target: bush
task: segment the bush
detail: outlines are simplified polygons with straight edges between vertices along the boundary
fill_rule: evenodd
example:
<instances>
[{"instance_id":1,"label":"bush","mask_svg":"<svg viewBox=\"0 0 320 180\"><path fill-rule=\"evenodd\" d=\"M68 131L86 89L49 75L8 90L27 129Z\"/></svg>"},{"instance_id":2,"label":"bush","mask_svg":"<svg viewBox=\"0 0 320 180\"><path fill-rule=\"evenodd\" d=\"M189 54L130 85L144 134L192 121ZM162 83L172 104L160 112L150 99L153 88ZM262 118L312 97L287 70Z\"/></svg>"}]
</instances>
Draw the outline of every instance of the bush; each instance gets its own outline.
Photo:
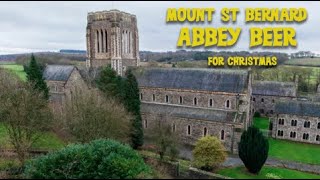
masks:
<instances>
[{"instance_id":1,"label":"bush","mask_svg":"<svg viewBox=\"0 0 320 180\"><path fill-rule=\"evenodd\" d=\"M256 174L260 171L266 161L268 156L269 146L268 140L265 138L258 128L254 127L249 127L247 131L244 131L242 135L241 134L241 138L238 149L239 149L239 156L248 170L250 172Z\"/></svg>"},{"instance_id":2,"label":"bush","mask_svg":"<svg viewBox=\"0 0 320 180\"><path fill-rule=\"evenodd\" d=\"M194 159L193 164L194 166L203 170L211 171L214 168L225 161L227 156L226 150L223 145L218 138L211 136L207 136L200 138L196 143L195 147L193 151L193 155Z\"/></svg>"},{"instance_id":3,"label":"bush","mask_svg":"<svg viewBox=\"0 0 320 180\"><path fill-rule=\"evenodd\" d=\"M88 179L131 178L140 178L144 177L150 173L150 169L144 162L141 156L129 146L125 145L113 140L98 139L87 144L78 144L70 145L59 151L48 154L48 155L39 157L26 164L25 175L27 178L62 179Z\"/></svg>"},{"instance_id":4,"label":"bush","mask_svg":"<svg viewBox=\"0 0 320 180\"><path fill-rule=\"evenodd\" d=\"M254 117L259 117L257 118L261 117L260 113L259 112L255 112L254 115Z\"/></svg>"}]
</instances>

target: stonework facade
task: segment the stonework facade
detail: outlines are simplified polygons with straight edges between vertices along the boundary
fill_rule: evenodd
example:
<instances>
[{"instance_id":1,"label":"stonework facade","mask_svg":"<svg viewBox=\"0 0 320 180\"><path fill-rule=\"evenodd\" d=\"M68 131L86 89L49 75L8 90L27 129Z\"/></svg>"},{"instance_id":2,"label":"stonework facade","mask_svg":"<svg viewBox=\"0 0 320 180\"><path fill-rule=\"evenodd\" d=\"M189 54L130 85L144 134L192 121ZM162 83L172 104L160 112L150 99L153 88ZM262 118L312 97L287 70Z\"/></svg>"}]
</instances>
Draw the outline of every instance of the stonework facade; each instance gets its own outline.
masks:
<instances>
[{"instance_id":1,"label":"stonework facade","mask_svg":"<svg viewBox=\"0 0 320 180\"><path fill-rule=\"evenodd\" d=\"M77 68L78 67L66 65L47 65L43 75L48 87L49 87L50 103L51 106L56 113L58 113L62 111L62 105L66 98L70 98L70 96L71 92L75 90L75 88L85 88L89 87L87 85L80 74Z\"/></svg>"},{"instance_id":2,"label":"stonework facade","mask_svg":"<svg viewBox=\"0 0 320 180\"><path fill-rule=\"evenodd\" d=\"M141 108L142 118L145 130L151 129L159 122L165 122L171 124L173 130L177 132L183 143L193 145L200 138L207 135L213 135L218 137L224 144L227 150L231 152L237 152L237 147L242 131L251 125L251 120L252 114L250 114L251 81L249 73L245 71L211 70L203 69L181 69L151 68L141 69L141 68L134 71L138 81L140 92ZM193 81L188 81L188 79L193 79Z\"/></svg>"},{"instance_id":3,"label":"stonework facade","mask_svg":"<svg viewBox=\"0 0 320 180\"><path fill-rule=\"evenodd\" d=\"M289 101L296 100L297 98L297 82L288 82L266 81L254 81L252 85L252 96L251 100L252 104L252 108L251 110L253 113L258 112L263 116L271 117L274 115L276 102L281 101Z\"/></svg>"},{"instance_id":4,"label":"stonework facade","mask_svg":"<svg viewBox=\"0 0 320 180\"><path fill-rule=\"evenodd\" d=\"M273 128L272 135L274 138L307 143L320 144L320 104L318 103L305 102L293 101L281 102L277 103L276 108L276 116L273 117Z\"/></svg>"},{"instance_id":5,"label":"stonework facade","mask_svg":"<svg viewBox=\"0 0 320 180\"><path fill-rule=\"evenodd\" d=\"M109 64L114 68L119 75L123 75L126 70L128 66L138 66L139 62L139 40L136 15L134 15L116 10L106 11L94 12L88 13L87 22L87 31L86 35L87 43L87 67L100 67L105 66Z\"/></svg>"}]
</instances>

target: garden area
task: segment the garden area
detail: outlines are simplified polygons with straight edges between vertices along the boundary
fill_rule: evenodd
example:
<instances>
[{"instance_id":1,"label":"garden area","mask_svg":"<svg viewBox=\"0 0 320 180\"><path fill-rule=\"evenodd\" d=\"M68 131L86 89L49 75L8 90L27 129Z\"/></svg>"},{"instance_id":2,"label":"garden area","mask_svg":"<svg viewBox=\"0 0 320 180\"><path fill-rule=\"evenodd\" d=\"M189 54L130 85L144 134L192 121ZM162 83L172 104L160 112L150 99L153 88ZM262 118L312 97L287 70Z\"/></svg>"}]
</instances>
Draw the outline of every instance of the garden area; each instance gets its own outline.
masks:
<instances>
[{"instance_id":1,"label":"garden area","mask_svg":"<svg viewBox=\"0 0 320 180\"><path fill-rule=\"evenodd\" d=\"M216 172L219 174L233 178L238 179L319 179L320 175L319 175L292 170L278 167L264 166L257 176L253 174L248 172L246 168L242 166L238 167L237 167L222 169Z\"/></svg>"}]
</instances>

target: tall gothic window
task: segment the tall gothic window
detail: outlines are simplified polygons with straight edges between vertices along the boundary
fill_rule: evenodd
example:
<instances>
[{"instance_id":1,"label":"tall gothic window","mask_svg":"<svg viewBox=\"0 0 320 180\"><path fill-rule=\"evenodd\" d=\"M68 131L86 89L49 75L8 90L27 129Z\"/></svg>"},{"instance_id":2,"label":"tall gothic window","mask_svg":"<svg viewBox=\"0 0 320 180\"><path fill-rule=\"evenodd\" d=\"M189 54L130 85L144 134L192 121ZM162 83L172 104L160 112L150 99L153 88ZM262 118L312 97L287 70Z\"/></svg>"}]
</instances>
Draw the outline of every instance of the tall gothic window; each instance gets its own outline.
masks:
<instances>
[{"instance_id":1,"label":"tall gothic window","mask_svg":"<svg viewBox=\"0 0 320 180\"><path fill-rule=\"evenodd\" d=\"M212 107L213 105L213 99L209 99L209 107Z\"/></svg>"},{"instance_id":2,"label":"tall gothic window","mask_svg":"<svg viewBox=\"0 0 320 180\"><path fill-rule=\"evenodd\" d=\"M226 109L227 108L230 108L230 101L228 99L225 104Z\"/></svg>"},{"instance_id":3,"label":"tall gothic window","mask_svg":"<svg viewBox=\"0 0 320 180\"><path fill-rule=\"evenodd\" d=\"M170 96L166 95L165 102L168 103L169 101L169 97Z\"/></svg>"},{"instance_id":4,"label":"tall gothic window","mask_svg":"<svg viewBox=\"0 0 320 180\"><path fill-rule=\"evenodd\" d=\"M194 100L194 104L196 107L197 103L197 98L195 96Z\"/></svg>"},{"instance_id":5,"label":"tall gothic window","mask_svg":"<svg viewBox=\"0 0 320 180\"><path fill-rule=\"evenodd\" d=\"M108 52L108 34L106 29L105 32L105 52Z\"/></svg>"},{"instance_id":6,"label":"tall gothic window","mask_svg":"<svg viewBox=\"0 0 320 180\"><path fill-rule=\"evenodd\" d=\"M225 136L224 130L222 130L220 136L221 134L221 140L224 140Z\"/></svg>"},{"instance_id":7,"label":"tall gothic window","mask_svg":"<svg viewBox=\"0 0 320 180\"><path fill-rule=\"evenodd\" d=\"M203 136L207 136L207 129L206 126L203 130Z\"/></svg>"},{"instance_id":8,"label":"tall gothic window","mask_svg":"<svg viewBox=\"0 0 320 180\"><path fill-rule=\"evenodd\" d=\"M97 30L96 37L97 47L96 52L99 53L100 52L100 48L99 39L100 39L99 34L99 30Z\"/></svg>"},{"instance_id":9,"label":"tall gothic window","mask_svg":"<svg viewBox=\"0 0 320 180\"><path fill-rule=\"evenodd\" d=\"M191 135L191 127L192 126L188 125L187 130L187 135Z\"/></svg>"},{"instance_id":10,"label":"tall gothic window","mask_svg":"<svg viewBox=\"0 0 320 180\"><path fill-rule=\"evenodd\" d=\"M183 99L182 96L180 96L179 101L180 105L181 104L183 103Z\"/></svg>"}]
</instances>

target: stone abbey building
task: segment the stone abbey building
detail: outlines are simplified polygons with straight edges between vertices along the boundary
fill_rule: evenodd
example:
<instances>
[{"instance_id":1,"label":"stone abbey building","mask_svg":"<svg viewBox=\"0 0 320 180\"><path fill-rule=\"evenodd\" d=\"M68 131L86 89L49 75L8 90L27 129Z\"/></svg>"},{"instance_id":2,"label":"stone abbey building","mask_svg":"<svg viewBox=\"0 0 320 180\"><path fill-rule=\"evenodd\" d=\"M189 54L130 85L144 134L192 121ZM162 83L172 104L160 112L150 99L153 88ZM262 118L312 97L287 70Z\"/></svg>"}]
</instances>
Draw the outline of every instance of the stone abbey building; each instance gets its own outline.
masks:
<instances>
[{"instance_id":1,"label":"stone abbey building","mask_svg":"<svg viewBox=\"0 0 320 180\"><path fill-rule=\"evenodd\" d=\"M222 141L229 152L236 152L241 133L251 125L254 112L259 112L263 115L272 117L273 123L272 137L314 143L318 143L317 136L320 132L318 105L300 105L297 100L297 84L293 82L266 82L252 81L250 70L207 69L187 68L157 68L139 67L139 39L136 16L116 10L88 13L87 22L87 68L94 68L103 67L109 64L118 74L123 76L126 70L131 67L137 79L140 91L141 107L143 126L146 132L160 122L167 123L172 127L172 131L178 133L184 143L192 145L201 137L208 135L214 135ZM45 78L50 88L50 94L54 97L60 97L56 94L67 94L71 86L75 86L77 80L81 84L85 83L77 68L66 66L48 66L45 72ZM295 126L291 126L291 120L295 120ZM306 125L309 129L302 127L307 121ZM296 139L290 138L290 134L296 137ZM300 140L304 137L311 140Z\"/></svg>"},{"instance_id":2,"label":"stone abbey building","mask_svg":"<svg viewBox=\"0 0 320 180\"><path fill-rule=\"evenodd\" d=\"M116 10L112 10L108 11L103 11L91 13L88 13L87 20L86 38L87 40L87 67L98 67L105 66L109 63L121 76L125 72L128 66L138 66L139 62L139 40L137 24L137 20L135 15L130 14Z\"/></svg>"}]
</instances>

